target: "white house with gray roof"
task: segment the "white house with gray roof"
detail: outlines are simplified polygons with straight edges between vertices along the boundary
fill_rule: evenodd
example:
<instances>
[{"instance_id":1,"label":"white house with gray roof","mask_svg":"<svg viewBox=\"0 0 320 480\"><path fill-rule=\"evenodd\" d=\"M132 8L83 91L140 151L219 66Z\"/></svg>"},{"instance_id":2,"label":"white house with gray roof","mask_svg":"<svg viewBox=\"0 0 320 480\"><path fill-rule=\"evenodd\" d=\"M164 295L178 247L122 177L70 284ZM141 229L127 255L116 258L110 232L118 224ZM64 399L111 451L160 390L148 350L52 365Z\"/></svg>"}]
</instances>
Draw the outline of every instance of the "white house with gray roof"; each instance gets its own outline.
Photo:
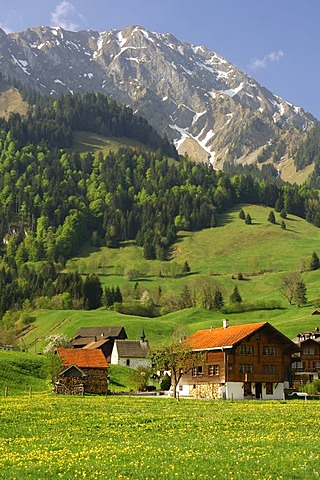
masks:
<instances>
[{"instance_id":1,"label":"white house with gray roof","mask_svg":"<svg viewBox=\"0 0 320 480\"><path fill-rule=\"evenodd\" d=\"M129 367L134 369L138 369L140 367L151 367L151 361L148 357L149 349L149 345L147 340L145 340L145 335L143 331L140 340L120 340L116 339L114 342L110 363L113 364Z\"/></svg>"}]
</instances>

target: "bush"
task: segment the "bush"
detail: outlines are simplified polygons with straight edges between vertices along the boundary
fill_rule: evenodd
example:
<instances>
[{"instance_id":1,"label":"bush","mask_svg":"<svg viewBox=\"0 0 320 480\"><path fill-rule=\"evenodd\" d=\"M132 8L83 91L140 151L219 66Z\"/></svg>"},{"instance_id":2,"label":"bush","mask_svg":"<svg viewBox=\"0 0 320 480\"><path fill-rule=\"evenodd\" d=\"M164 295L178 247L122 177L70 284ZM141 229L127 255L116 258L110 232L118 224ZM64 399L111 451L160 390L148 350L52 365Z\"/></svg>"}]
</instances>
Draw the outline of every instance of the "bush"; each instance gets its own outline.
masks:
<instances>
[{"instance_id":1,"label":"bush","mask_svg":"<svg viewBox=\"0 0 320 480\"><path fill-rule=\"evenodd\" d=\"M166 373L163 377L160 383L160 389L163 390L168 391L170 389L171 383L171 377Z\"/></svg>"},{"instance_id":2,"label":"bush","mask_svg":"<svg viewBox=\"0 0 320 480\"><path fill-rule=\"evenodd\" d=\"M305 392L310 395L319 394L320 394L320 380L318 379L316 380L311 381L313 382L308 382L300 387L299 391Z\"/></svg>"}]
</instances>

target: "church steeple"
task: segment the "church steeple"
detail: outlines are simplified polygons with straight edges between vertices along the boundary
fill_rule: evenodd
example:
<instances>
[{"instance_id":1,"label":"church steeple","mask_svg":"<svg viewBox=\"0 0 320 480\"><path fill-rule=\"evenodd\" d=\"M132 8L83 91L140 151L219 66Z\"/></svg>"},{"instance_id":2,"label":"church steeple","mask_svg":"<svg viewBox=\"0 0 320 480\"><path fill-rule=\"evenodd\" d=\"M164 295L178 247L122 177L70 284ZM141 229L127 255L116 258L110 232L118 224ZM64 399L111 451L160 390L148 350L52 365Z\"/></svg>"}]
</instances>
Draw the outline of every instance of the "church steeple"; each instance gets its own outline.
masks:
<instances>
[{"instance_id":1,"label":"church steeple","mask_svg":"<svg viewBox=\"0 0 320 480\"><path fill-rule=\"evenodd\" d=\"M145 334L144 329L142 329L141 337L140 338L142 342L145 342L146 335Z\"/></svg>"}]
</instances>

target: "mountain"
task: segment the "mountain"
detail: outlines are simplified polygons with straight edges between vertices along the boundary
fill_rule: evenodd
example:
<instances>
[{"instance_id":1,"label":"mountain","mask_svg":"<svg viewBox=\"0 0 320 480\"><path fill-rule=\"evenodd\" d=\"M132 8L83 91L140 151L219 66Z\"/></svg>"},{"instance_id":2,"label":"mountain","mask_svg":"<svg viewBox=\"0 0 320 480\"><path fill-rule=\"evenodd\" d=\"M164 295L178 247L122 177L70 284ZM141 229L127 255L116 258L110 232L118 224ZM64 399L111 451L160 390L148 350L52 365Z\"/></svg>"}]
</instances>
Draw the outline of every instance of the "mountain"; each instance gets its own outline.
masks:
<instances>
[{"instance_id":1,"label":"mountain","mask_svg":"<svg viewBox=\"0 0 320 480\"><path fill-rule=\"evenodd\" d=\"M180 42L173 35L150 32L136 25L120 31L112 30L100 33L95 31L70 32L60 28L38 27L21 32L7 34L0 28L0 69L5 79L13 79L44 94L56 95L61 93L93 91L101 92L130 107L148 120L150 124L173 140L181 153L188 152L190 156L201 161L210 161L216 168L220 168L226 160L247 163L257 161L261 163L271 161L281 170L300 142L317 121L312 115L276 96L218 54L203 47Z\"/></svg>"}]
</instances>

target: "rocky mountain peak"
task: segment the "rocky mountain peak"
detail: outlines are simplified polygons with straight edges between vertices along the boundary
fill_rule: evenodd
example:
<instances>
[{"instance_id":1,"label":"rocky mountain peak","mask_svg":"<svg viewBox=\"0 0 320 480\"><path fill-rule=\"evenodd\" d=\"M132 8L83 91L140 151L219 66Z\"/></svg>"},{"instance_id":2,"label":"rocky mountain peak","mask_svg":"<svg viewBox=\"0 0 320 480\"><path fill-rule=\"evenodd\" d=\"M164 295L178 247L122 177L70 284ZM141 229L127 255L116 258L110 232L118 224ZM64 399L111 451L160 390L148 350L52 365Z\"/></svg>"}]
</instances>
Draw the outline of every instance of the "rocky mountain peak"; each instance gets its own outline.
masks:
<instances>
[{"instance_id":1,"label":"rocky mountain peak","mask_svg":"<svg viewBox=\"0 0 320 480\"><path fill-rule=\"evenodd\" d=\"M269 156L280 162L287 158L294 138L300 139L304 132L313 126L315 119L310 115L275 95L217 53L209 50L205 47L183 43L170 34L151 32L140 26L130 26L122 30L111 30L99 33L91 30L72 32L56 27L41 26L21 32L8 34L0 30L0 68L5 78L15 78L24 84L45 94L56 95L61 93L81 91L97 91L113 97L117 101L131 106L133 110L143 116L158 130L174 140L182 154L186 151L194 158L211 162L215 167L220 167L225 160L254 161L268 145ZM287 134L292 127L298 135Z\"/></svg>"}]
</instances>

